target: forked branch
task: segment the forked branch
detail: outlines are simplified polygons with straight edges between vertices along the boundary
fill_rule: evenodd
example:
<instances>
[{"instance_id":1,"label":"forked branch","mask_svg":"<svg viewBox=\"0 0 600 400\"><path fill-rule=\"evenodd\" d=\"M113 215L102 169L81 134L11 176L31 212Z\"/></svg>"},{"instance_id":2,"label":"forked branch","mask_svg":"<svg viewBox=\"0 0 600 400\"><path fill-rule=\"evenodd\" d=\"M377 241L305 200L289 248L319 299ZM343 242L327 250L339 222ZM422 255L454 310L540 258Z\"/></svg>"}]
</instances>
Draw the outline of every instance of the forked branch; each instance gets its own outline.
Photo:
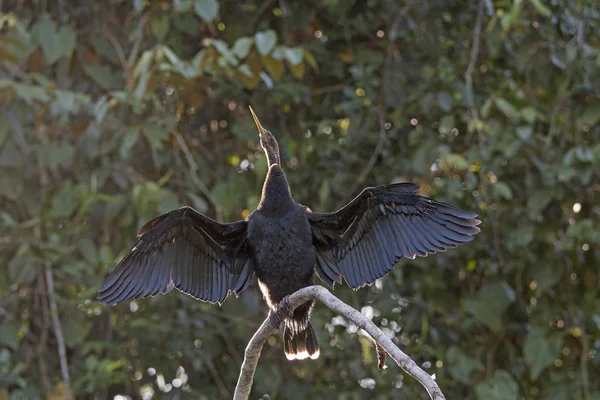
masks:
<instances>
[{"instance_id":1,"label":"forked branch","mask_svg":"<svg viewBox=\"0 0 600 400\"><path fill-rule=\"evenodd\" d=\"M387 335L383 332L370 320L355 309L344 303L325 288L320 286L310 286L294 293L288 298L292 309L312 299L319 300L332 310L354 322L360 328L367 332L388 354L396 363L400 367L424 386L432 400L445 400L444 396L434 379L417 365L412 359L398 348ZM234 400L245 400L249 397L257 364L264 344L267 340L276 330L272 325L268 316L246 346L244 359L235 391Z\"/></svg>"}]
</instances>

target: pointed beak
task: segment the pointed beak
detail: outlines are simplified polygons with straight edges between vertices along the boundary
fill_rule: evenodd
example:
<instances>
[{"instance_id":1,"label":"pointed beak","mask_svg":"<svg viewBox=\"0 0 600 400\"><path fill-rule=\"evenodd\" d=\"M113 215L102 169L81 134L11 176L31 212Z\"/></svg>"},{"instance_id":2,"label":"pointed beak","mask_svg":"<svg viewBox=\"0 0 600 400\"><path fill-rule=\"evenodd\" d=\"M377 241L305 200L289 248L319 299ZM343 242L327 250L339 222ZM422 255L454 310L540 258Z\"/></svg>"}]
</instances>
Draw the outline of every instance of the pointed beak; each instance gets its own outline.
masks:
<instances>
[{"instance_id":1,"label":"pointed beak","mask_svg":"<svg viewBox=\"0 0 600 400\"><path fill-rule=\"evenodd\" d=\"M267 135L266 137L265 129L262 126L260 122L254 112L250 105L249 108L255 123L259 132L260 137L264 139L266 139Z\"/></svg>"}]
</instances>

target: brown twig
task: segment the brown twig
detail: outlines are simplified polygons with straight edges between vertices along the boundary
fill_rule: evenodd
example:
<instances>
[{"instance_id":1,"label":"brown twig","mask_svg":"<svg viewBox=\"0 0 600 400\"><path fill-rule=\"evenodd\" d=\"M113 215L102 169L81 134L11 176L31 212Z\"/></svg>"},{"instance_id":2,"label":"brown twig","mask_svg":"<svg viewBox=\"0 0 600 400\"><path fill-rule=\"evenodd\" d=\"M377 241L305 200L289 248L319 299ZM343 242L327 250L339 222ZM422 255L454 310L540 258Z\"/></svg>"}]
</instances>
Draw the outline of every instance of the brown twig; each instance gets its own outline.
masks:
<instances>
[{"instance_id":1,"label":"brown twig","mask_svg":"<svg viewBox=\"0 0 600 400\"><path fill-rule=\"evenodd\" d=\"M342 315L352 321L371 336L403 370L421 383L427 391L432 400L445 400L444 396L434 379L417 365L412 359L398 348L387 335L376 326L373 322L358 311L340 300L325 288L321 286L309 286L294 293L288 298L292 310L310 300L315 299L319 300L332 310ZM234 394L234 400L245 400L249 397L257 364L264 344L267 340L276 330L271 323L271 319L267 317L246 347L244 360Z\"/></svg>"}]
</instances>

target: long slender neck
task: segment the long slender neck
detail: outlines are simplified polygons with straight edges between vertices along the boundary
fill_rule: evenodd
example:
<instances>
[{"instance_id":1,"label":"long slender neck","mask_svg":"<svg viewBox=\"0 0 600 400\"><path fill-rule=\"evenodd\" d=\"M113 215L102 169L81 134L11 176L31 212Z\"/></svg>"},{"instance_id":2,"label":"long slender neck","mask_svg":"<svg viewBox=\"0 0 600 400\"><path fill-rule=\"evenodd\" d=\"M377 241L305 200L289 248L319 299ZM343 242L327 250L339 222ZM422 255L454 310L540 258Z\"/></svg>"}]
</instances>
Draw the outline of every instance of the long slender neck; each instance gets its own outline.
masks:
<instances>
[{"instance_id":1,"label":"long slender neck","mask_svg":"<svg viewBox=\"0 0 600 400\"><path fill-rule=\"evenodd\" d=\"M266 212L274 213L279 212L284 212L293 207L295 203L291 195L289 186L283 169L277 164L274 164L270 166L263 186L262 197L260 202L257 208Z\"/></svg>"},{"instance_id":2,"label":"long slender neck","mask_svg":"<svg viewBox=\"0 0 600 400\"><path fill-rule=\"evenodd\" d=\"M265 154L266 152L269 167L276 165L280 165L280 157L279 150L277 149L269 149L265 150ZM285 174L284 177L285 179Z\"/></svg>"}]
</instances>

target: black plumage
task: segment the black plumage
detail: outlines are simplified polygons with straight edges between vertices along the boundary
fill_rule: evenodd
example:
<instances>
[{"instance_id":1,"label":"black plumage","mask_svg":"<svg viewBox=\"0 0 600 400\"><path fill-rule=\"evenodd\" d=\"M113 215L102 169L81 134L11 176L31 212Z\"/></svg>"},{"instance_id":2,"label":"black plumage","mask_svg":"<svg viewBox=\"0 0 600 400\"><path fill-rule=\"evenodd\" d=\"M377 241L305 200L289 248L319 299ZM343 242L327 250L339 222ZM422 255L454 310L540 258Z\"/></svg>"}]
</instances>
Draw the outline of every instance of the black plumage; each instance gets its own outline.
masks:
<instances>
[{"instance_id":1,"label":"black plumage","mask_svg":"<svg viewBox=\"0 0 600 400\"><path fill-rule=\"evenodd\" d=\"M138 299L166 293L174 288L203 301L221 303L231 291L237 295L244 291L255 274L266 302L272 310L287 296L304 287L312 285L314 272L331 288L344 279L350 287L357 289L371 283L387 274L402 257L412 259L445 250L470 241L479 232L477 215L415 194L419 187L411 183L400 183L367 188L339 211L332 213L314 213L293 200L285 174L280 164L279 147L273 135L263 128L252 111L259 133L260 141L268 159L269 169L263 188L262 197L257 209L245 220L232 223L219 223L186 206L150 220L139 232L137 242L100 288L98 298L101 302L111 305L131 299ZM284 350L288 359L318 358L319 350L315 333L308 320L316 302L309 301L295 310L284 322Z\"/></svg>"}]
</instances>

